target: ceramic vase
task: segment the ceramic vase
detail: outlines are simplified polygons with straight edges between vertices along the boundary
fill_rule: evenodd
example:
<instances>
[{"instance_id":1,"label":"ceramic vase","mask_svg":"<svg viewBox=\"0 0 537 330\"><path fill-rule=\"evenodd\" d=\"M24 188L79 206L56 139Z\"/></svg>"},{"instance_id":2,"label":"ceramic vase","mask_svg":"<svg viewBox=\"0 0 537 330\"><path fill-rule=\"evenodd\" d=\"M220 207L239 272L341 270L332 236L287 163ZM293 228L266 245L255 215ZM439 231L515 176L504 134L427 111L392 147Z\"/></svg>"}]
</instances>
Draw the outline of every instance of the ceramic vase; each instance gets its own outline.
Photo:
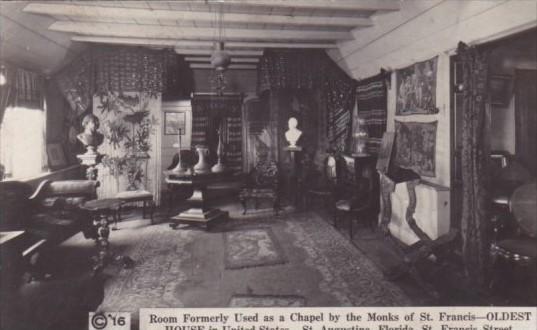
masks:
<instances>
[{"instance_id":1,"label":"ceramic vase","mask_svg":"<svg viewBox=\"0 0 537 330\"><path fill-rule=\"evenodd\" d=\"M198 154L198 161L194 167L194 172L197 173L201 174L202 173L206 173L210 172L210 168L208 163L207 160L208 153L209 151L207 147L203 146L198 146L197 145L196 150Z\"/></svg>"},{"instance_id":2,"label":"ceramic vase","mask_svg":"<svg viewBox=\"0 0 537 330\"><path fill-rule=\"evenodd\" d=\"M224 146L221 133L220 131L218 132L219 140L217 148L217 162L211 169L212 172L217 173L223 172L225 169L225 167L222 161L223 156L224 152Z\"/></svg>"}]
</instances>

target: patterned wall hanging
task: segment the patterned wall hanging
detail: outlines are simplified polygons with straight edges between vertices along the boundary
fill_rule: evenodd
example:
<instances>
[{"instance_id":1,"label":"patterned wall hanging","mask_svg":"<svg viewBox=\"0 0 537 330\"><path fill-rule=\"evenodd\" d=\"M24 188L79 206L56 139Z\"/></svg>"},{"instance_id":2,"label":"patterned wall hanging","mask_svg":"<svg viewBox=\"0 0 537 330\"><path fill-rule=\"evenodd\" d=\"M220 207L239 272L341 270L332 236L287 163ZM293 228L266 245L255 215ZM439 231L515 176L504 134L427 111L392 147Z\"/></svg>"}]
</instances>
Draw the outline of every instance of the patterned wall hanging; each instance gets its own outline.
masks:
<instances>
[{"instance_id":1,"label":"patterned wall hanging","mask_svg":"<svg viewBox=\"0 0 537 330\"><path fill-rule=\"evenodd\" d=\"M193 149L196 145L205 145L209 147L210 156L209 161L216 161L216 147L218 143L217 129L220 124L223 129L224 153L224 163L227 167L236 171L242 171L242 95L230 96L202 95L194 95L192 102L192 139L191 141Z\"/></svg>"},{"instance_id":2,"label":"patterned wall hanging","mask_svg":"<svg viewBox=\"0 0 537 330\"><path fill-rule=\"evenodd\" d=\"M396 109L396 115L429 114L437 114L439 110L436 105L436 90L437 68L438 57L425 61L416 63L408 67L396 71L396 86L397 90Z\"/></svg>"},{"instance_id":3,"label":"patterned wall hanging","mask_svg":"<svg viewBox=\"0 0 537 330\"><path fill-rule=\"evenodd\" d=\"M436 141L437 121L427 123L415 122L401 122L396 120L395 123L395 165L404 168L411 169L423 176L431 177L435 177L435 153Z\"/></svg>"},{"instance_id":4,"label":"patterned wall hanging","mask_svg":"<svg viewBox=\"0 0 537 330\"><path fill-rule=\"evenodd\" d=\"M365 79L359 81L356 88L357 110L356 116L353 119L353 133L357 130L358 126L357 122L357 118L361 118L365 121L365 125L369 135L366 151L377 154L380 147L383 135L386 130L387 116L387 95L386 80L389 74L383 73L378 74L378 75Z\"/></svg>"}]
</instances>

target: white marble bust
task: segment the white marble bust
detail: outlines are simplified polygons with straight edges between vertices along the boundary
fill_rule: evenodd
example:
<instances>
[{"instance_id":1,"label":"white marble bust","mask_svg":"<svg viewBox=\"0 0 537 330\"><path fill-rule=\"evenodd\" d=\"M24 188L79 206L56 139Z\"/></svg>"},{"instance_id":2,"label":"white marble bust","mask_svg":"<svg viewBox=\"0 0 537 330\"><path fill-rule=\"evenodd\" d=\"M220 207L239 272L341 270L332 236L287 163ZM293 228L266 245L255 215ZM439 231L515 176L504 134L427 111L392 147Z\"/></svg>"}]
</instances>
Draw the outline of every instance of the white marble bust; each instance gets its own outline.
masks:
<instances>
[{"instance_id":1,"label":"white marble bust","mask_svg":"<svg viewBox=\"0 0 537 330\"><path fill-rule=\"evenodd\" d=\"M288 122L288 127L289 127L288 131L286 131L285 135L286 139L289 143L289 147L297 147L296 143L302 134L302 130L301 132L297 127L298 123L296 118L292 117L291 117Z\"/></svg>"}]
</instances>

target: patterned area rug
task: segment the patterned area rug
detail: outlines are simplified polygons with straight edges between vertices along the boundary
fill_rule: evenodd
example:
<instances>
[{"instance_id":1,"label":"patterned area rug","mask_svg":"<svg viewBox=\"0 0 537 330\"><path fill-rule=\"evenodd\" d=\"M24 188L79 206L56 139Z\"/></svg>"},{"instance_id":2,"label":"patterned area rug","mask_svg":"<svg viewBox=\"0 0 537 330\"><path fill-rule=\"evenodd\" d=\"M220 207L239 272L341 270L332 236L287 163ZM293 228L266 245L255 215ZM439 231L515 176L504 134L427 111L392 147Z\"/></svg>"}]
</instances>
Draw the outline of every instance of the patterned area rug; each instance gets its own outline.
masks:
<instances>
[{"instance_id":1,"label":"patterned area rug","mask_svg":"<svg viewBox=\"0 0 537 330\"><path fill-rule=\"evenodd\" d=\"M413 304L402 290L393 283L385 280L381 270L349 241L316 214L312 213L295 214L296 221L287 222L286 231L298 238L292 242L296 247L305 249L308 255L305 263L321 272L322 276L319 286L322 291L335 296L341 306L401 306Z\"/></svg>"},{"instance_id":2,"label":"patterned area rug","mask_svg":"<svg viewBox=\"0 0 537 330\"><path fill-rule=\"evenodd\" d=\"M116 252L129 256L136 261L134 268L119 270L108 278L105 284L105 296L99 311L132 311L135 318L140 307L215 307L238 306L293 306L301 304L308 306L403 306L414 304L396 284L385 280L380 270L361 252L330 225L313 212L283 215L280 219L271 218L242 221L233 220L212 232L197 230L171 230L167 224L148 225L146 221L128 221L120 223L120 230L112 232L111 243ZM232 256L241 255L240 264L245 265L245 260L262 260L273 264L269 266L227 269L224 250L226 240L240 245L229 246ZM256 248L244 241L256 239L264 242ZM274 265L275 257L283 258L284 252L288 263ZM286 297L304 297L304 299L283 299Z\"/></svg>"},{"instance_id":3,"label":"patterned area rug","mask_svg":"<svg viewBox=\"0 0 537 330\"><path fill-rule=\"evenodd\" d=\"M259 229L240 230L229 232L224 234L225 250L225 261L226 269L238 269L250 267L255 267L281 264L286 262L283 252L275 236L270 228L261 228Z\"/></svg>"},{"instance_id":4,"label":"patterned area rug","mask_svg":"<svg viewBox=\"0 0 537 330\"><path fill-rule=\"evenodd\" d=\"M231 298L230 302L228 307L242 308L243 307L301 307L306 306L305 298L298 296L274 296L268 295L264 296L246 295L236 295Z\"/></svg>"}]
</instances>

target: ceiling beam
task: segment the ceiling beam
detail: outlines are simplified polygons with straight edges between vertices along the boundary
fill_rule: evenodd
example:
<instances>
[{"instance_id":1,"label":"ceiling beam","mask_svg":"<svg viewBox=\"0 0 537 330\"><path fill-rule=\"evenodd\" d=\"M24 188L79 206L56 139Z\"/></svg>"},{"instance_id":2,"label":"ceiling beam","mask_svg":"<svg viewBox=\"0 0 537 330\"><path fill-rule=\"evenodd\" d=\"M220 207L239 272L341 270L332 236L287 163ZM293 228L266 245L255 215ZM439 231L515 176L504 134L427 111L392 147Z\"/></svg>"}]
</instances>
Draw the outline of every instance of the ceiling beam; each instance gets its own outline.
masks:
<instances>
[{"instance_id":1,"label":"ceiling beam","mask_svg":"<svg viewBox=\"0 0 537 330\"><path fill-rule=\"evenodd\" d=\"M237 57L232 57L231 59L231 63L257 63L259 62L259 58ZM185 57L184 60L188 62L209 62L211 61L211 57L210 57L204 56L206 57Z\"/></svg>"},{"instance_id":2,"label":"ceiling beam","mask_svg":"<svg viewBox=\"0 0 537 330\"><path fill-rule=\"evenodd\" d=\"M69 16L68 17L91 19L94 18L141 19L186 21L205 22L211 23L215 22L215 13L210 11L153 10L134 8L112 7L79 5L71 4L58 4L30 3L22 11L37 14ZM304 26L314 26L343 27L354 28L360 26L372 26L374 22L369 18L353 17L322 17L279 15L255 14L225 13L223 16L224 23L250 23L275 25Z\"/></svg>"},{"instance_id":3,"label":"ceiling beam","mask_svg":"<svg viewBox=\"0 0 537 330\"><path fill-rule=\"evenodd\" d=\"M145 25L127 24L107 23L79 22L57 21L50 26L49 30L60 32L68 32L86 35L125 37L160 38L168 39L207 40L215 40L215 29L209 28L179 28L171 26ZM225 29L224 41L248 41L271 40L284 40L288 41L293 40L325 40L352 40L352 35L348 32L344 31L304 30L252 29Z\"/></svg>"},{"instance_id":4,"label":"ceiling beam","mask_svg":"<svg viewBox=\"0 0 537 330\"><path fill-rule=\"evenodd\" d=\"M177 54L186 55L210 55L214 52L213 51L212 49L189 49L175 48L174 50ZM230 51L226 51L232 56L259 56L263 55L263 51L261 50L228 50Z\"/></svg>"},{"instance_id":5,"label":"ceiling beam","mask_svg":"<svg viewBox=\"0 0 537 330\"><path fill-rule=\"evenodd\" d=\"M223 1L219 0L209 0L209 3L223 3L227 6L233 5L246 6L271 7L307 9L333 10L356 11L393 11L400 10L399 0L334 0L330 1L322 0L251 0L227 0ZM188 1L191 3L195 3L195 1Z\"/></svg>"},{"instance_id":6,"label":"ceiling beam","mask_svg":"<svg viewBox=\"0 0 537 330\"><path fill-rule=\"evenodd\" d=\"M232 64L228 66L228 69L238 69L253 70L257 69L257 65L253 64ZM214 67L210 66L212 65L208 63L192 63L189 65L191 69L209 69L214 70Z\"/></svg>"},{"instance_id":7,"label":"ceiling beam","mask_svg":"<svg viewBox=\"0 0 537 330\"><path fill-rule=\"evenodd\" d=\"M214 41L208 41L183 40L165 39L135 38L111 37L84 36L72 36L71 41L98 43L120 44L137 45L160 46L171 46L190 48L188 47L205 48L210 49L214 48ZM337 48L337 43L304 43L280 42L282 43L275 42L271 43L267 42L225 42L225 49L240 48L315 48L322 49Z\"/></svg>"}]
</instances>

